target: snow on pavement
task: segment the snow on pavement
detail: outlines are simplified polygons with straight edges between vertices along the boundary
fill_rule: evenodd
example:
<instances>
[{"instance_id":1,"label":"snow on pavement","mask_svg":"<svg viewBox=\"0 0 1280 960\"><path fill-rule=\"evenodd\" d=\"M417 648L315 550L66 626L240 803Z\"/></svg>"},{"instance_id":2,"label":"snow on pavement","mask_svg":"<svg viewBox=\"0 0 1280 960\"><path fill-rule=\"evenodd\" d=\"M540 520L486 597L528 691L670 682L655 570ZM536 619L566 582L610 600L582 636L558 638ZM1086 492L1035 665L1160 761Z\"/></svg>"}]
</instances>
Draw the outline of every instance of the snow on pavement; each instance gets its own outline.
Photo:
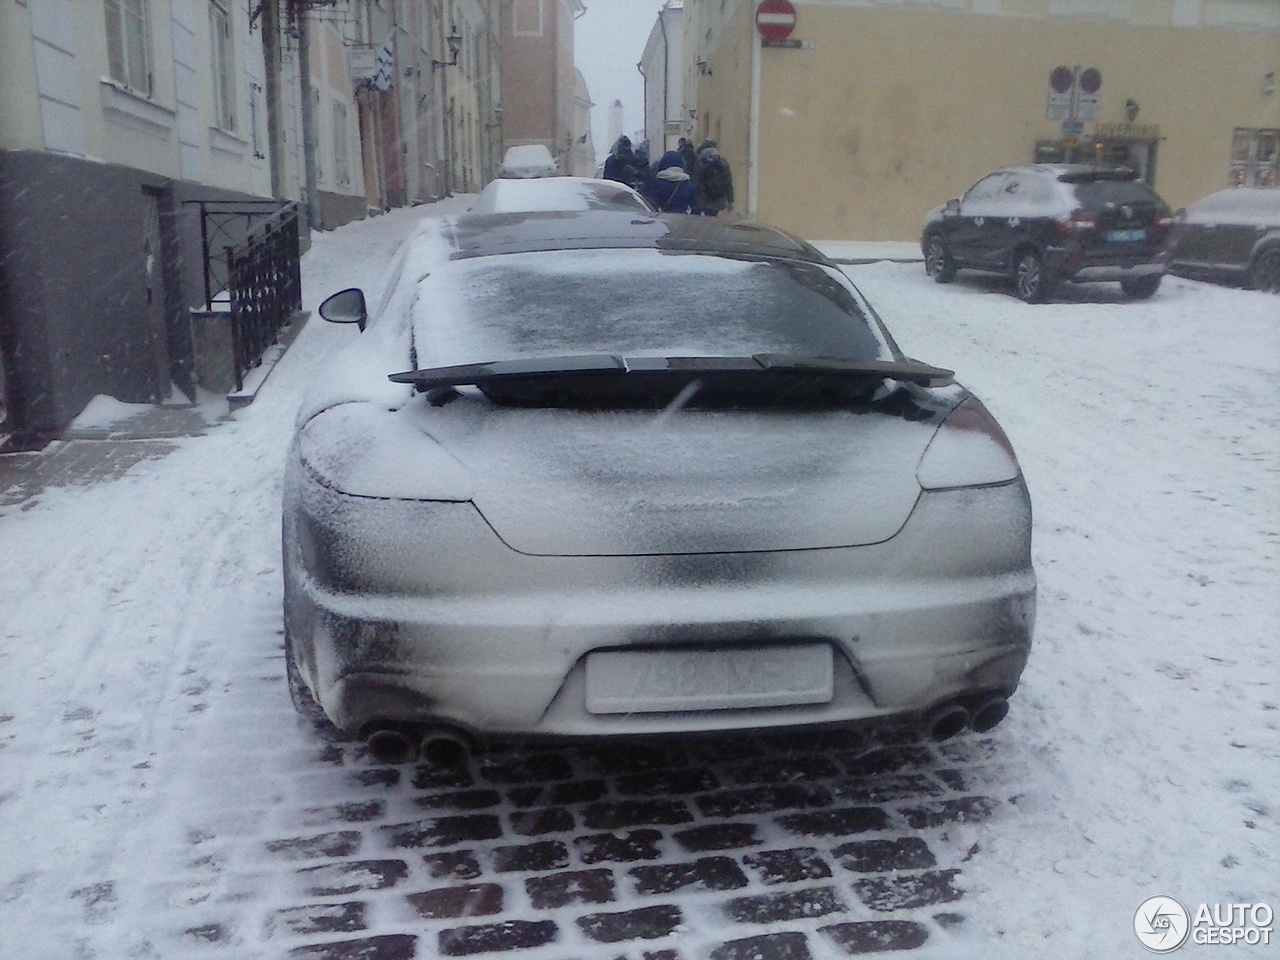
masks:
<instances>
[{"instance_id":1,"label":"snow on pavement","mask_svg":"<svg viewBox=\"0 0 1280 960\"><path fill-rule=\"evenodd\" d=\"M983 788L1000 801L990 818L927 832L945 866L960 866L967 922L951 939L933 938L916 956L1145 956L1132 931L1133 911L1146 896L1165 893L1187 904L1265 901L1280 910L1280 697L1277 658L1280 508L1280 329L1276 298L1171 278L1151 302L1129 303L1106 285L1068 288L1047 305L1023 305L996 282L963 275L947 287L928 281L919 264L881 263L848 267L910 356L949 367L986 402L1012 437L1032 489L1040 602L1035 649L1009 717L979 749L993 757ZM355 330L313 321L303 330L252 404L221 426L110 483L47 490L34 502L0 511L0 959L220 956L271 957L300 942L282 935L274 908L291 902L287 875L243 838L315 824L316 811L341 800L314 733L292 715L280 678L279 479L293 420L310 375L355 336ZM316 236L303 269L305 308L345 285L374 289L397 241L435 207L401 211ZM1273 955L1277 948L1187 946L1194 957ZM409 921L384 909L365 925L375 934L393 936ZM613 959L620 949L576 947L575 955ZM552 947L521 955L558 958Z\"/></svg>"}]
</instances>

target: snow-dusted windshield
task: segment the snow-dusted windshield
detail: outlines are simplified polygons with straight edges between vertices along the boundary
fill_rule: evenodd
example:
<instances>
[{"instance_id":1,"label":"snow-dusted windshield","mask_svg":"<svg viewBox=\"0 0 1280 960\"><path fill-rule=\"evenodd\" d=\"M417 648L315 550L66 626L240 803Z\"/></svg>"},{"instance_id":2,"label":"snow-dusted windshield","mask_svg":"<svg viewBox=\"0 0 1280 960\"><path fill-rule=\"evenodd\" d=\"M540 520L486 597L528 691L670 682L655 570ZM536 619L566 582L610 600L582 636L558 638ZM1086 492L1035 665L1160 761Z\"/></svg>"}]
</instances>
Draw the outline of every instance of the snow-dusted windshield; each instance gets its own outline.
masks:
<instances>
[{"instance_id":1,"label":"snow-dusted windshield","mask_svg":"<svg viewBox=\"0 0 1280 960\"><path fill-rule=\"evenodd\" d=\"M819 265L643 250L614 250L520 254L455 261L437 270L420 285L414 319L414 333L422 365L438 366L520 358L599 353L633 356L746 356L773 353L860 360L889 357L848 288Z\"/></svg>"}]
</instances>

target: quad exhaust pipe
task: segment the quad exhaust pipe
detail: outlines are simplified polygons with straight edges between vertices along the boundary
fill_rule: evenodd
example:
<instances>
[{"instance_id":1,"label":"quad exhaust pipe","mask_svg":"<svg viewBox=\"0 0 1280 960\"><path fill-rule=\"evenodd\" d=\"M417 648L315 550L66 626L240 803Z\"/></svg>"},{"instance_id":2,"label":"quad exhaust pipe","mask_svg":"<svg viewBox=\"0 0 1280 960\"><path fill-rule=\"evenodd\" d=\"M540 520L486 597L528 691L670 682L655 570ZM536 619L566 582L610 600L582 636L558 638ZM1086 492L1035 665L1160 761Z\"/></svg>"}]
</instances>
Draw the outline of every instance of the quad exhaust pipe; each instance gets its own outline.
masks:
<instances>
[{"instance_id":1,"label":"quad exhaust pipe","mask_svg":"<svg viewBox=\"0 0 1280 960\"><path fill-rule=\"evenodd\" d=\"M372 730L366 737L366 746L369 754L376 762L392 765L411 763L420 759L433 766L442 767L460 766L466 763L471 753L470 740L459 731L440 726L421 727L399 724L388 724Z\"/></svg>"},{"instance_id":2,"label":"quad exhaust pipe","mask_svg":"<svg viewBox=\"0 0 1280 960\"><path fill-rule=\"evenodd\" d=\"M940 742L951 738L969 729L977 733L988 732L1001 722L1008 713L1009 707L1006 697L999 695L992 695L977 701L969 708L963 703L954 701L942 704L927 713L922 724L922 731L929 739Z\"/></svg>"}]
</instances>

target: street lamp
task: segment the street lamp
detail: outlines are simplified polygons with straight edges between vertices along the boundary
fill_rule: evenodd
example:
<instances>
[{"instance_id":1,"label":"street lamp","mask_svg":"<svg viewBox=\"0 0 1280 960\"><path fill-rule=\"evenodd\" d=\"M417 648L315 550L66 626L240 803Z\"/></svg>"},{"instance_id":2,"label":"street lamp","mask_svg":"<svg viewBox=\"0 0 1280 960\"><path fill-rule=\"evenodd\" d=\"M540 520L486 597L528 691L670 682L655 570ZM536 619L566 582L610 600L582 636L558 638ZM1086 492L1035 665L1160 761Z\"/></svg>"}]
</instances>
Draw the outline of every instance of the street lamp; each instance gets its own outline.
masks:
<instances>
[{"instance_id":1,"label":"street lamp","mask_svg":"<svg viewBox=\"0 0 1280 960\"><path fill-rule=\"evenodd\" d=\"M450 66L457 65L458 58L463 42L462 36L457 32L456 25L451 25L451 32L446 41L451 57L450 61L443 61L432 59L431 63L433 68L444 66Z\"/></svg>"}]
</instances>

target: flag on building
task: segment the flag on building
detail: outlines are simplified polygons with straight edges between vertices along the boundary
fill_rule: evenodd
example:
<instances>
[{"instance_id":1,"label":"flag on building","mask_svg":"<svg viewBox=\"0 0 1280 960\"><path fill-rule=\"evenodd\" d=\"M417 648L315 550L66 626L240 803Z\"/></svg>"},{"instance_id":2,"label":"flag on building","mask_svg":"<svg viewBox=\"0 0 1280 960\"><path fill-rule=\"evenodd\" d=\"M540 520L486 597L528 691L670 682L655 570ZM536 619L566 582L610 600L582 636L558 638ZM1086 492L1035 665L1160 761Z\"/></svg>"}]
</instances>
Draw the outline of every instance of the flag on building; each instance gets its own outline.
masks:
<instances>
[{"instance_id":1,"label":"flag on building","mask_svg":"<svg viewBox=\"0 0 1280 960\"><path fill-rule=\"evenodd\" d=\"M389 34L383 46L376 59L376 70L371 81L372 88L381 91L389 91L392 85L394 54L394 32Z\"/></svg>"}]
</instances>

